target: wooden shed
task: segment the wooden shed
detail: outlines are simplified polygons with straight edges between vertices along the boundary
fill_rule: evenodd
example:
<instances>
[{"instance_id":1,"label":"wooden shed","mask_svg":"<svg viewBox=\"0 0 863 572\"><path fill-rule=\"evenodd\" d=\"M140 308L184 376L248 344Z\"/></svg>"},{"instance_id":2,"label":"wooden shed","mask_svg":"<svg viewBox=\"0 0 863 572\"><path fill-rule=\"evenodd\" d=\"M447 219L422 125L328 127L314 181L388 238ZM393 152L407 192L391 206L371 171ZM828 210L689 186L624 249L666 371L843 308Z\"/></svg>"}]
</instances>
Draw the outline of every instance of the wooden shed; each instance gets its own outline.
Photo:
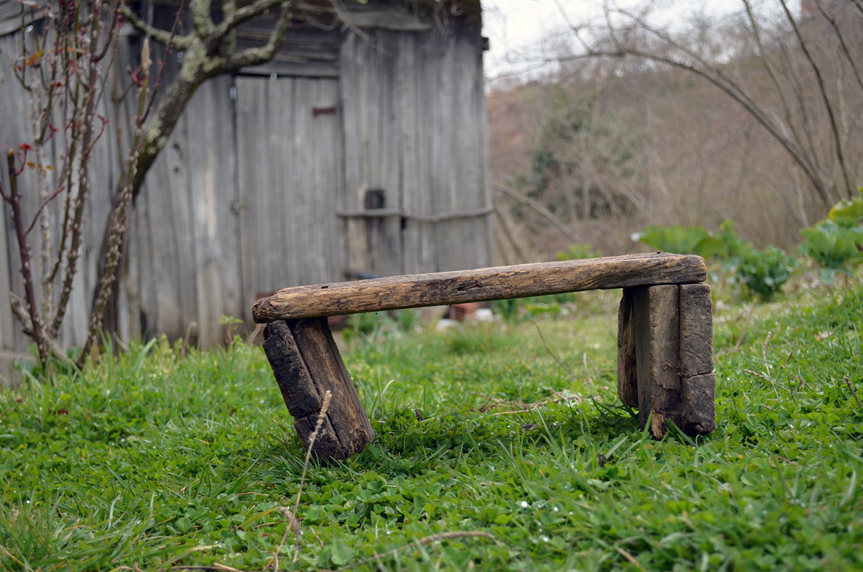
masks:
<instances>
[{"instance_id":1,"label":"wooden shed","mask_svg":"<svg viewBox=\"0 0 863 572\"><path fill-rule=\"evenodd\" d=\"M334 2L295 5L294 24L273 62L208 81L198 90L148 178L130 217L130 240L114 315L121 340L163 333L174 339L187 337L207 348L225 339L220 316L240 317L250 323L250 308L257 297L283 287L347 279L349 271L378 275L442 271L488 266L492 263L491 208L487 168L487 129L484 88L480 7L477 1L371 0L366 4ZM66 347L83 344L102 228L109 209L107 198L119 173L120 150L130 131L131 105L118 83L100 111L113 122L97 148L83 264L61 338ZM28 27L15 0L0 0L0 143L12 146L29 139L26 96L10 73L8 62ZM0 348L25 348L27 341L7 310L8 290L21 293L16 244L7 213L0 225ZM141 17L169 29L178 1L157 0L134 5ZM125 69L140 51L141 38L131 29L124 32L118 65ZM238 34L238 44L262 42L269 23L264 18L246 24ZM181 52L171 55L166 75L176 72Z\"/></svg>"}]
</instances>

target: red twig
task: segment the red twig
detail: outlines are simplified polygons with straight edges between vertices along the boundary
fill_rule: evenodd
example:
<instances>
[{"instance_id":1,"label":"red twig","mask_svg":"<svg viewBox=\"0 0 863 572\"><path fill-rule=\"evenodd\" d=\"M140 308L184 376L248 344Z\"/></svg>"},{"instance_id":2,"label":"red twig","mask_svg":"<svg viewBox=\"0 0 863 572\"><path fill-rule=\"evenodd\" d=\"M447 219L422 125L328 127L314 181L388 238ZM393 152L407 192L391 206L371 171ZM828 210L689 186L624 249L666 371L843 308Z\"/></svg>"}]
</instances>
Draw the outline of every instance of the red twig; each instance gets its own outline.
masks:
<instances>
[{"instance_id":1,"label":"red twig","mask_svg":"<svg viewBox=\"0 0 863 572\"><path fill-rule=\"evenodd\" d=\"M7 153L7 164L9 173L10 185L10 193L3 193L4 199L8 199L12 210L12 218L19 247L21 266L20 270L24 280L25 298L32 323L33 337L38 349L40 362L44 373L48 375L49 356L47 343L44 334L42 321L38 308L32 275L30 251L24 231L20 197L17 185L17 175L15 167L15 153L10 149ZM53 379L50 380L53 386Z\"/></svg>"},{"instance_id":2,"label":"red twig","mask_svg":"<svg viewBox=\"0 0 863 572\"><path fill-rule=\"evenodd\" d=\"M32 231L36 224L42 211L43 211L46 206L64 190L65 186L61 184L52 194L42 201L35 214L30 224L25 233L25 238Z\"/></svg>"}]
</instances>

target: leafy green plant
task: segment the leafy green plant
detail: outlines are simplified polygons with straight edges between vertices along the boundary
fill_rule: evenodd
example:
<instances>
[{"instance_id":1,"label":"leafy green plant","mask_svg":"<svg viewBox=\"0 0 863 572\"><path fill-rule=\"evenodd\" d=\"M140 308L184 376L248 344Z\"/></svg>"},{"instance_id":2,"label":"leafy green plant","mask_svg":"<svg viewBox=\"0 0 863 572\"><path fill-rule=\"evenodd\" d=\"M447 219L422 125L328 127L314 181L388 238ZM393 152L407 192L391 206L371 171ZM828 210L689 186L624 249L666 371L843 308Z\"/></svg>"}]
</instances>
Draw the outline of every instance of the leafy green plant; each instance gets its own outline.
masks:
<instances>
[{"instance_id":1,"label":"leafy green plant","mask_svg":"<svg viewBox=\"0 0 863 572\"><path fill-rule=\"evenodd\" d=\"M501 315L505 320L512 321L521 318L530 318L545 314L561 314L562 304L570 303L575 301L575 293L563 293L551 295L504 300L492 301L492 308L495 313Z\"/></svg>"},{"instance_id":2,"label":"leafy green plant","mask_svg":"<svg viewBox=\"0 0 863 572\"><path fill-rule=\"evenodd\" d=\"M353 314L348 317L347 326L343 331L344 341L349 341L360 335L369 335L378 332L407 332L415 330L421 323L421 315L418 311L411 309L405 309L394 312L374 312Z\"/></svg>"},{"instance_id":3,"label":"leafy green plant","mask_svg":"<svg viewBox=\"0 0 863 572\"><path fill-rule=\"evenodd\" d=\"M558 252L556 256L557 260L561 261L597 258L604 256L604 253L600 250L593 250L591 245L588 243L574 243L565 251Z\"/></svg>"},{"instance_id":4,"label":"leafy green plant","mask_svg":"<svg viewBox=\"0 0 863 572\"><path fill-rule=\"evenodd\" d=\"M828 214L828 218L811 227L800 230L805 240L800 247L801 254L812 258L819 264L821 281L828 286L833 284L836 273L851 275L849 268L863 262L863 196L853 201L843 201L834 206Z\"/></svg>"},{"instance_id":5,"label":"leafy green plant","mask_svg":"<svg viewBox=\"0 0 863 572\"><path fill-rule=\"evenodd\" d=\"M769 246L762 251L748 245L740 250L737 258L737 265L735 270L738 281L750 291L758 294L766 299L772 297L776 292L780 291L783 284L789 280L792 271L796 265L796 261L776 246Z\"/></svg>"},{"instance_id":6,"label":"leafy green plant","mask_svg":"<svg viewBox=\"0 0 863 572\"><path fill-rule=\"evenodd\" d=\"M643 231L632 235L632 240L646 244L657 250L679 254L695 254L704 258L708 258L712 256L726 256L728 252L728 245L720 238L715 237L703 227L699 226L691 227L683 227L679 225L669 226L654 225L646 227Z\"/></svg>"},{"instance_id":7,"label":"leafy green plant","mask_svg":"<svg viewBox=\"0 0 863 572\"><path fill-rule=\"evenodd\" d=\"M744 250L750 246L734 229L734 222L725 218L719 225L719 233L714 236L725 245L724 252L719 256L724 256L728 258L736 257Z\"/></svg>"}]
</instances>

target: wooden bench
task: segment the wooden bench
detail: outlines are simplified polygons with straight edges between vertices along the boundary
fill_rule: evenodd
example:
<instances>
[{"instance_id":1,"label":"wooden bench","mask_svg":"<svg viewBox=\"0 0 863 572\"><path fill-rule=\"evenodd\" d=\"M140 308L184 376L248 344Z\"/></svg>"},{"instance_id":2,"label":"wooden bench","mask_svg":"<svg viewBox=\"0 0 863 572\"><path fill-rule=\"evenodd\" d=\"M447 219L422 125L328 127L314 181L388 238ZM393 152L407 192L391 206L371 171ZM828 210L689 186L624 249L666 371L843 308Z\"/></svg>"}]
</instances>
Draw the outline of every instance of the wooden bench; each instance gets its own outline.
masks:
<instances>
[{"instance_id":1,"label":"wooden bench","mask_svg":"<svg viewBox=\"0 0 863 572\"><path fill-rule=\"evenodd\" d=\"M664 437L669 419L688 435L709 434L715 427L711 300L704 261L701 257L657 253L560 262L541 263L463 271L403 276L289 288L257 301L252 311L256 322L266 324L264 348L296 429L307 447L327 390L331 391L331 403L321 432L314 443L314 451L321 459L343 459L362 450L375 436L327 324L326 316L515 298L599 289L623 288L618 317L618 395L624 404L638 408L640 422L657 438Z\"/></svg>"}]
</instances>

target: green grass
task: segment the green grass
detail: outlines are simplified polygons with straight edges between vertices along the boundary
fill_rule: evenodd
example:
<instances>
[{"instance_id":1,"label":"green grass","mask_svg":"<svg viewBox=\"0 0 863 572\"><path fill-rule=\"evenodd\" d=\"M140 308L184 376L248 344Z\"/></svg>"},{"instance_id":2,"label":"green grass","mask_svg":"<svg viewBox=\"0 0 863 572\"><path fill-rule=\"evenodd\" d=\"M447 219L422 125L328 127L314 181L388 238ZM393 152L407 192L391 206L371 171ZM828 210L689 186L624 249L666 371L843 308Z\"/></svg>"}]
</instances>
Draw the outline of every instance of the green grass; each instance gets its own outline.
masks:
<instances>
[{"instance_id":1,"label":"green grass","mask_svg":"<svg viewBox=\"0 0 863 572\"><path fill-rule=\"evenodd\" d=\"M863 398L862 332L863 290L857 287L835 293L801 291L756 308L747 327L747 306L735 304L716 312L717 431L695 441L674 433L659 443L641 432L633 415L616 401L614 295L601 292L594 299L600 314L537 322L554 353L572 370L575 379L549 355L532 322L484 326L446 333L380 333L354 341L346 360L378 438L361 454L338 466L310 465L299 509L303 532L299 559L290 533L279 557L279 569L337 569L404 546L400 551L357 568L367 570L863 570L862 411L844 380ZM179 565L228 566L245 571L265 568L288 527L278 507L294 505L304 455L261 349L237 343L227 351L189 354L163 343L149 348L136 346L115 361L103 360L80 378L59 378L54 390L31 380L17 393L0 395L0 570L60 570L163 569ZM450 539L418 547L410 542L439 532L486 531L495 537ZM568 398L524 413L499 414L553 396L552 390ZM767 365L776 386L744 370L767 374Z\"/></svg>"}]
</instances>

